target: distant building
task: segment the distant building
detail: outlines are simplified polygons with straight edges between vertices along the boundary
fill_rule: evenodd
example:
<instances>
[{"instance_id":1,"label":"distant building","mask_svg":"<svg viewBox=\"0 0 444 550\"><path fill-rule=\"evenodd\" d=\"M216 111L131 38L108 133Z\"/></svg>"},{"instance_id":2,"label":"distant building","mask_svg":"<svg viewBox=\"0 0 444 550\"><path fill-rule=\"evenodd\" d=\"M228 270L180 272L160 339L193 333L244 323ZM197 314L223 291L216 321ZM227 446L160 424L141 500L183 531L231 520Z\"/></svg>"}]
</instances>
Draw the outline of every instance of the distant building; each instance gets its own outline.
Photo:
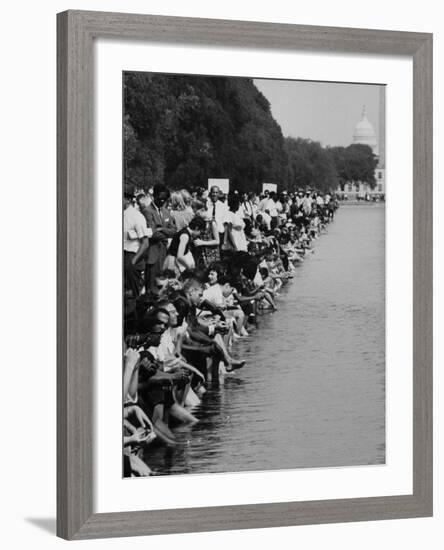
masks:
<instances>
[{"instance_id":1,"label":"distant building","mask_svg":"<svg viewBox=\"0 0 444 550\"><path fill-rule=\"evenodd\" d=\"M378 159L378 163L375 172L376 186L372 189L367 183L359 182L347 182L344 186L343 191L339 186L337 192L341 196L347 195L348 198L353 200L366 198L373 199L377 197L385 197L386 188L385 187L385 89L381 86L380 93L379 116L380 116L379 127L380 138L379 143L373 126L366 116L366 110L363 106L362 117L355 127L353 134L353 144L363 144L369 146Z\"/></svg>"},{"instance_id":2,"label":"distant building","mask_svg":"<svg viewBox=\"0 0 444 550\"><path fill-rule=\"evenodd\" d=\"M359 144L368 145L372 150L375 155L378 156L378 147L376 135L375 131L372 125L369 121L366 115L366 109L364 104L362 113L362 117L360 121L356 124L355 129L353 135L353 144Z\"/></svg>"}]
</instances>

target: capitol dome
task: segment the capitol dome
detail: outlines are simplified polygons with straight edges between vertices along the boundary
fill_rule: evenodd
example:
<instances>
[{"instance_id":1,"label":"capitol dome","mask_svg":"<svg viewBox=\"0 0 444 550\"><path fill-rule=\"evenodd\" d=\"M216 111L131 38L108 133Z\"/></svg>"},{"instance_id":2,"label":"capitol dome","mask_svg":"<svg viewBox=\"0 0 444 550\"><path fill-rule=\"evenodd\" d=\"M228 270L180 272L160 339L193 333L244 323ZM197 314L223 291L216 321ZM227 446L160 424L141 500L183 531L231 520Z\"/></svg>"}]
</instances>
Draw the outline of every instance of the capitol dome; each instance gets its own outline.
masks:
<instances>
[{"instance_id":1,"label":"capitol dome","mask_svg":"<svg viewBox=\"0 0 444 550\"><path fill-rule=\"evenodd\" d=\"M367 118L366 113L365 107L364 106L361 120L357 124L354 131L353 136L353 144L364 144L370 146L372 149L374 154L377 154L377 143L376 134L374 129L372 125Z\"/></svg>"}]
</instances>

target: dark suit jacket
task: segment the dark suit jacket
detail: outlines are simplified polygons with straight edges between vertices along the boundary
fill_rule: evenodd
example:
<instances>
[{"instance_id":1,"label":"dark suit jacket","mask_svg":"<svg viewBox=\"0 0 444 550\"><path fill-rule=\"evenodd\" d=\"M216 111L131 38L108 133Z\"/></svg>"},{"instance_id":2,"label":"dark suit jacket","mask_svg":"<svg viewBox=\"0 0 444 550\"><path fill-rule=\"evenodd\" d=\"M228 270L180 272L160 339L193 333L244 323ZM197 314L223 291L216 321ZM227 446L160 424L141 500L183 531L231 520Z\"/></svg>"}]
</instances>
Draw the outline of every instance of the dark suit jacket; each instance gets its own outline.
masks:
<instances>
[{"instance_id":1,"label":"dark suit jacket","mask_svg":"<svg viewBox=\"0 0 444 550\"><path fill-rule=\"evenodd\" d=\"M174 220L171 215L170 210L164 207L159 212L152 202L149 206L141 210L146 220L148 227L152 229L153 235L150 239L147 254L147 264L154 264L159 261L163 262L166 256L167 242L168 238L171 238L177 231Z\"/></svg>"}]
</instances>

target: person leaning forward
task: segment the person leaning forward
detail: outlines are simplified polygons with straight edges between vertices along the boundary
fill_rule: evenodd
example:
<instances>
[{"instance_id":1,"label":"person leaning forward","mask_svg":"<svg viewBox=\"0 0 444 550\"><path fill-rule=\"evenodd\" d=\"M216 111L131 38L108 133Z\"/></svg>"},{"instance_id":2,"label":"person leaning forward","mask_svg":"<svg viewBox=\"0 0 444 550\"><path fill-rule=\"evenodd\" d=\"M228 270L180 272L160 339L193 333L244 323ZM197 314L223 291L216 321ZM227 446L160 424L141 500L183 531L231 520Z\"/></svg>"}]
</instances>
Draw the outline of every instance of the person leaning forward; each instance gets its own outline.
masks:
<instances>
[{"instance_id":1,"label":"person leaning forward","mask_svg":"<svg viewBox=\"0 0 444 550\"><path fill-rule=\"evenodd\" d=\"M153 201L147 206L142 208L141 212L144 216L148 226L153 232L148 250L146 256L145 281L146 290L155 289L155 278L159 275L162 270L167 253L168 239L174 236L177 231L174 221L169 210L165 205L170 196L169 191L163 184L156 184L153 189Z\"/></svg>"}]
</instances>

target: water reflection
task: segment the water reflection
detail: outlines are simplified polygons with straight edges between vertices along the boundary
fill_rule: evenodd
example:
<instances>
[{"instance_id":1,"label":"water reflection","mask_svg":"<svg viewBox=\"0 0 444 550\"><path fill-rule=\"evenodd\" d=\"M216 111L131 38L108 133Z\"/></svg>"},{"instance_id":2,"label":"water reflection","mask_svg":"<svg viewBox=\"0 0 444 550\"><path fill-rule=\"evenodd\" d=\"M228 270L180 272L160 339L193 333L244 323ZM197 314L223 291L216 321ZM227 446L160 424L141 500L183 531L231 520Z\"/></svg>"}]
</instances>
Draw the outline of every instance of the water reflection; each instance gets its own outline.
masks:
<instances>
[{"instance_id":1,"label":"water reflection","mask_svg":"<svg viewBox=\"0 0 444 550\"><path fill-rule=\"evenodd\" d=\"M316 253L297 270L294 281L283 289L277 313L263 315L258 329L248 338L236 344L240 356L247 359L247 367L224 379L219 387L209 388L195 414L201 421L193 426L174 429L180 442L175 450L153 445L147 450L146 461L159 474L178 474L245 471L310 467L380 464L385 462L384 219L384 205L341 207L334 223L329 226L328 233L315 242Z\"/></svg>"}]
</instances>

